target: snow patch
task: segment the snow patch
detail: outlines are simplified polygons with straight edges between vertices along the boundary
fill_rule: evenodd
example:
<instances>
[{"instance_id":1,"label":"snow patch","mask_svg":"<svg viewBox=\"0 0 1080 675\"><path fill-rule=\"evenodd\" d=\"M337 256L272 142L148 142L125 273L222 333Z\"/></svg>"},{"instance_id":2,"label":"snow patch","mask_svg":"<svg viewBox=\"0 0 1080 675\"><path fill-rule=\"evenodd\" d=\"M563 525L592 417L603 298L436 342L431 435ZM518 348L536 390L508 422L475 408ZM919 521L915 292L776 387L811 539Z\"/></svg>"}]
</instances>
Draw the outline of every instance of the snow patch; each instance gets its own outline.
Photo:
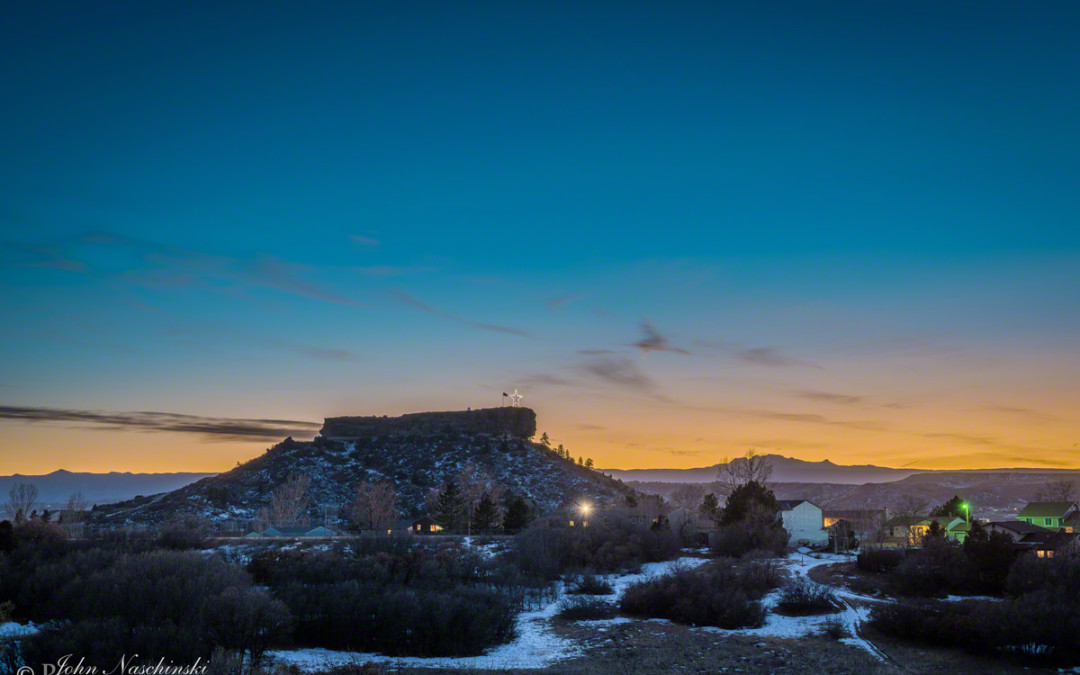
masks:
<instances>
[{"instance_id":1,"label":"snow patch","mask_svg":"<svg viewBox=\"0 0 1080 675\"><path fill-rule=\"evenodd\" d=\"M39 628L31 622L26 624L20 624L15 622L0 623L0 638L25 637L39 632Z\"/></svg>"}]
</instances>

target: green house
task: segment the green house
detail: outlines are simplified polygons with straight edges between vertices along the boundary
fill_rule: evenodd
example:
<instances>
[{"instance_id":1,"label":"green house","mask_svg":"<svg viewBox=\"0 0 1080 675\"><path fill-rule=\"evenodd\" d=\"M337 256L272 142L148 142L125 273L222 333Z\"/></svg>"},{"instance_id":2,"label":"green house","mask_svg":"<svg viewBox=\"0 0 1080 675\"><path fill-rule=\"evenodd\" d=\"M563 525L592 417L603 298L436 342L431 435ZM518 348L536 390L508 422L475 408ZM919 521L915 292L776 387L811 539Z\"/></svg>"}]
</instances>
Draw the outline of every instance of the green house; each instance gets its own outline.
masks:
<instances>
[{"instance_id":1,"label":"green house","mask_svg":"<svg viewBox=\"0 0 1080 675\"><path fill-rule=\"evenodd\" d=\"M1054 530L1065 528L1070 533L1080 508L1076 502L1030 502L1017 515L1018 520Z\"/></svg>"}]
</instances>

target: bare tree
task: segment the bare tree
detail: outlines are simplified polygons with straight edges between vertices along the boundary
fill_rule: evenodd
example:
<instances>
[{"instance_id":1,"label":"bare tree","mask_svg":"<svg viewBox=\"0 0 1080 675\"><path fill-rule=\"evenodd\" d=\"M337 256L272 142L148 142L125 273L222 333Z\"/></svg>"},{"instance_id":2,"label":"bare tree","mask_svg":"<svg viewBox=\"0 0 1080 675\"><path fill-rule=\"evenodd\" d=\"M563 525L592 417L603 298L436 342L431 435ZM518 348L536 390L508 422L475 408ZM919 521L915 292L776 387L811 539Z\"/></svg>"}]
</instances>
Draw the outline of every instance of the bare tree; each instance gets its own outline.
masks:
<instances>
[{"instance_id":1,"label":"bare tree","mask_svg":"<svg viewBox=\"0 0 1080 675\"><path fill-rule=\"evenodd\" d=\"M1080 491L1073 480L1065 479L1053 481L1040 488L1036 494L1034 501L1041 502L1076 502L1080 496Z\"/></svg>"},{"instance_id":2,"label":"bare tree","mask_svg":"<svg viewBox=\"0 0 1080 675\"><path fill-rule=\"evenodd\" d=\"M471 529L476 513L476 509L484 495L487 494L489 498L497 506L498 512L494 516L501 519L501 504L503 500L504 489L502 485L496 482L481 468L470 462L465 464L456 478L463 505L467 531L471 534Z\"/></svg>"},{"instance_id":3,"label":"bare tree","mask_svg":"<svg viewBox=\"0 0 1080 675\"><path fill-rule=\"evenodd\" d=\"M364 480L356 489L356 496L350 505L349 512L351 519L361 527L376 530L388 529L398 515L396 490L393 484L388 481L373 483Z\"/></svg>"},{"instance_id":4,"label":"bare tree","mask_svg":"<svg viewBox=\"0 0 1080 675\"><path fill-rule=\"evenodd\" d=\"M743 458L737 458L733 460L726 458L718 468L718 480L726 485L729 493L742 486L754 481L763 487L772 475L772 464L766 455L759 454L755 449L749 449Z\"/></svg>"},{"instance_id":5,"label":"bare tree","mask_svg":"<svg viewBox=\"0 0 1080 675\"><path fill-rule=\"evenodd\" d=\"M696 511L704 498L705 492L705 485L698 483L688 483L681 485L672 492L671 499L677 505L692 511Z\"/></svg>"},{"instance_id":6,"label":"bare tree","mask_svg":"<svg viewBox=\"0 0 1080 675\"><path fill-rule=\"evenodd\" d=\"M892 510L897 518L901 518L906 525L908 544L912 545L917 543L914 530L916 523L925 517L930 503L922 496L911 494L905 494L898 498Z\"/></svg>"},{"instance_id":7,"label":"bare tree","mask_svg":"<svg viewBox=\"0 0 1080 675\"><path fill-rule=\"evenodd\" d=\"M38 497L38 490L36 486L32 484L18 482L14 484L9 492L9 500L6 505L6 510L12 517L13 521L17 524L24 522L33 509Z\"/></svg>"},{"instance_id":8,"label":"bare tree","mask_svg":"<svg viewBox=\"0 0 1080 675\"><path fill-rule=\"evenodd\" d=\"M88 506L88 501L81 491L76 491L69 496L65 507L61 513L61 520L69 535L81 536L81 524L85 517Z\"/></svg>"},{"instance_id":9,"label":"bare tree","mask_svg":"<svg viewBox=\"0 0 1080 675\"><path fill-rule=\"evenodd\" d=\"M288 478L274 491L269 509L269 515L273 524L280 526L290 525L298 522L308 504L308 496L307 492L310 480L306 474L290 474Z\"/></svg>"}]
</instances>

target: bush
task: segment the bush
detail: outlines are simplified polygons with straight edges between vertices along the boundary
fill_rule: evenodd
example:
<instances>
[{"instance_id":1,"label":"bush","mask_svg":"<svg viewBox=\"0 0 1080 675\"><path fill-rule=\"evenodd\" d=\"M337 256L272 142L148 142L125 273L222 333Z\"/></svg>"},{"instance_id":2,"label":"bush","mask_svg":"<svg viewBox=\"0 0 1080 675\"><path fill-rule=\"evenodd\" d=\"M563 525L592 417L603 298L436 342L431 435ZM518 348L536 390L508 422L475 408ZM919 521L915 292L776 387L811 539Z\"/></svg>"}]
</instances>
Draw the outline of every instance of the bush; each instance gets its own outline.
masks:
<instances>
[{"instance_id":1,"label":"bush","mask_svg":"<svg viewBox=\"0 0 1080 675\"><path fill-rule=\"evenodd\" d=\"M419 545L403 549L396 546L370 554L311 551L270 550L252 559L249 568L259 582L267 584L296 618L295 636L301 646L380 652L392 655L429 656L463 656L480 654L484 649L511 639L515 614L526 604L550 593L550 585L511 568L485 561L457 544L429 546Z\"/></svg>"},{"instance_id":2,"label":"bush","mask_svg":"<svg viewBox=\"0 0 1080 675\"><path fill-rule=\"evenodd\" d=\"M203 548L204 542L203 534L197 522L189 521L171 523L163 529L157 539L158 546L171 550L190 550Z\"/></svg>"},{"instance_id":3,"label":"bush","mask_svg":"<svg viewBox=\"0 0 1080 675\"><path fill-rule=\"evenodd\" d=\"M573 579L570 583L568 592L572 594L597 595L608 595L613 593L613 589L610 583L603 578L593 574L582 574Z\"/></svg>"},{"instance_id":4,"label":"bush","mask_svg":"<svg viewBox=\"0 0 1080 675\"><path fill-rule=\"evenodd\" d=\"M904 559L906 554L903 549L875 549L871 548L863 551L857 557L857 568L860 570L873 573L880 573L889 572L896 568Z\"/></svg>"},{"instance_id":5,"label":"bush","mask_svg":"<svg viewBox=\"0 0 1080 675\"><path fill-rule=\"evenodd\" d=\"M571 621L609 619L616 615L616 605L610 602L593 597L569 596L560 600L558 616Z\"/></svg>"},{"instance_id":6,"label":"bush","mask_svg":"<svg viewBox=\"0 0 1080 675\"><path fill-rule=\"evenodd\" d=\"M833 590L828 587L800 577L786 585L780 592L778 607L784 610L785 614L798 616L829 613L840 611L839 603Z\"/></svg>"},{"instance_id":7,"label":"bush","mask_svg":"<svg viewBox=\"0 0 1080 675\"><path fill-rule=\"evenodd\" d=\"M770 517L749 517L720 527L713 535L710 542L714 551L724 556L739 557L757 551L767 551L773 556L783 556L786 552L789 538L789 534L778 521Z\"/></svg>"},{"instance_id":8,"label":"bush","mask_svg":"<svg viewBox=\"0 0 1080 675\"><path fill-rule=\"evenodd\" d=\"M838 616L833 616L822 622L822 631L824 636L833 640L839 640L847 635L846 627L842 619Z\"/></svg>"},{"instance_id":9,"label":"bush","mask_svg":"<svg viewBox=\"0 0 1080 675\"><path fill-rule=\"evenodd\" d=\"M233 596L250 600L249 612L234 612L229 615L230 629L257 636L226 645L231 649L242 649L253 662L269 643L286 635L289 626L270 610L283 609L263 592L251 589L251 579L243 570L216 557L168 551L152 551L152 539L113 538L98 542L21 541L17 549L0 558L0 603L14 602L19 618L49 625L39 633L21 641L27 662L53 662L61 655L74 653L99 666L116 663L120 655L139 653L146 658L185 659L209 656L222 637L209 628L206 618Z\"/></svg>"},{"instance_id":10,"label":"bush","mask_svg":"<svg viewBox=\"0 0 1080 675\"><path fill-rule=\"evenodd\" d=\"M747 627L759 627L764 624L766 613L760 599L767 590L776 586L778 579L775 567L770 564L748 563L734 564L723 563L706 570L676 570L674 574L644 581L629 587L624 594L620 606L623 612L636 616L659 618L695 625L710 625L728 629Z\"/></svg>"},{"instance_id":11,"label":"bush","mask_svg":"<svg viewBox=\"0 0 1080 675\"><path fill-rule=\"evenodd\" d=\"M516 537L514 543L514 561L527 574L554 580L569 570L593 569L600 572L613 572L628 569L635 569L642 563L669 560L677 556L681 547L679 536L668 529L643 529L627 524L608 524L598 521L588 527L557 527L545 522L535 523Z\"/></svg>"},{"instance_id":12,"label":"bush","mask_svg":"<svg viewBox=\"0 0 1080 675\"><path fill-rule=\"evenodd\" d=\"M977 654L995 653L1047 665L1073 663L1080 655L1076 635L1080 634L1080 606L1074 599L1046 590L1039 590L1010 601L994 602L977 601L912 605L898 604L881 604L872 610L870 624L889 635L930 645L960 647Z\"/></svg>"},{"instance_id":13,"label":"bush","mask_svg":"<svg viewBox=\"0 0 1080 675\"><path fill-rule=\"evenodd\" d=\"M297 617L295 634L297 642L303 646L359 651L375 651L391 655L428 656L457 656L478 655L489 647L512 639L514 618L517 609L508 593L495 589L460 584L441 589L394 585L386 586L378 582L350 580L316 585L290 584L275 591Z\"/></svg>"},{"instance_id":14,"label":"bush","mask_svg":"<svg viewBox=\"0 0 1080 675\"><path fill-rule=\"evenodd\" d=\"M923 548L908 555L890 574L890 582L896 592L902 595L938 597L946 595L951 591L964 592L967 588L966 560L962 549L954 544L942 538L926 537Z\"/></svg>"}]
</instances>

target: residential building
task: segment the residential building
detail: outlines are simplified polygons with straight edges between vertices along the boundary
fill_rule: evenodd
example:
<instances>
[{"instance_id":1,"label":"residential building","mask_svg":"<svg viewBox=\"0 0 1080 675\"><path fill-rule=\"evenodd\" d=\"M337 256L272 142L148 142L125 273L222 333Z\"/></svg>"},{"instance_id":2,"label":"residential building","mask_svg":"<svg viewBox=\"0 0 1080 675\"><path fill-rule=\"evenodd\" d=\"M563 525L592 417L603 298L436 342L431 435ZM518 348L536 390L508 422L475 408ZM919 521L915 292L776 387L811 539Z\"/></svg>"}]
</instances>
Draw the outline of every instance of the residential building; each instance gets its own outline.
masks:
<instances>
[{"instance_id":1,"label":"residential building","mask_svg":"<svg viewBox=\"0 0 1080 675\"><path fill-rule=\"evenodd\" d=\"M790 545L824 545L828 543L828 533L825 529L822 509L807 500L783 500L779 502L780 508L778 516L790 536L789 541Z\"/></svg>"},{"instance_id":2,"label":"residential building","mask_svg":"<svg viewBox=\"0 0 1080 675\"><path fill-rule=\"evenodd\" d=\"M1029 502L1017 515L1017 519L1032 524L1053 530L1065 528L1067 532L1073 532L1077 517L1080 512L1080 505L1076 502Z\"/></svg>"}]
</instances>

